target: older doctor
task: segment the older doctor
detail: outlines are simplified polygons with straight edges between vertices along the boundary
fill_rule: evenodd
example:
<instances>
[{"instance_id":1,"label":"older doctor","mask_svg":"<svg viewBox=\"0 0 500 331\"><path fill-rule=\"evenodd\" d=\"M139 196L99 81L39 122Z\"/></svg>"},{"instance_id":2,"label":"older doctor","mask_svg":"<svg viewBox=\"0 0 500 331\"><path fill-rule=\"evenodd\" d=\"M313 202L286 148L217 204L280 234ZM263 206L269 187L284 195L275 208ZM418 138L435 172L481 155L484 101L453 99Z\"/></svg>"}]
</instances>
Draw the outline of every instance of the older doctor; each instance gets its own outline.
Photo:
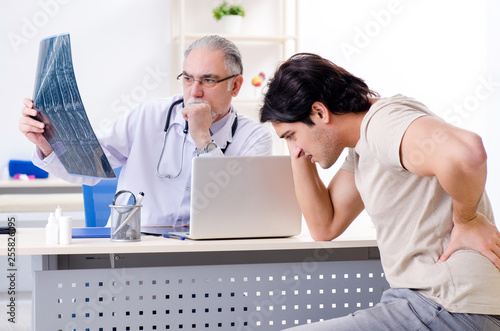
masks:
<instances>
[{"instance_id":1,"label":"older doctor","mask_svg":"<svg viewBox=\"0 0 500 331\"><path fill-rule=\"evenodd\" d=\"M185 53L183 72L178 77L183 87L183 95L176 95L166 99L157 99L144 102L118 119L108 131L99 140L113 168L122 167L117 190L126 189L135 193L142 191L147 194L143 202L142 226L181 226L189 224L191 162L193 157L216 156L241 156L270 155L272 151L272 137L269 130L253 120L238 113L231 104L232 98L238 95L243 82L241 54L233 42L214 35L201 38L192 43ZM19 126L20 131L36 146L33 156L34 164L60 178L78 184L95 185L100 179L73 176L68 174L43 136L44 124L32 118L36 113L31 100L25 99ZM167 119L169 120L168 131L164 132ZM185 134L186 121L189 131Z\"/></svg>"}]
</instances>

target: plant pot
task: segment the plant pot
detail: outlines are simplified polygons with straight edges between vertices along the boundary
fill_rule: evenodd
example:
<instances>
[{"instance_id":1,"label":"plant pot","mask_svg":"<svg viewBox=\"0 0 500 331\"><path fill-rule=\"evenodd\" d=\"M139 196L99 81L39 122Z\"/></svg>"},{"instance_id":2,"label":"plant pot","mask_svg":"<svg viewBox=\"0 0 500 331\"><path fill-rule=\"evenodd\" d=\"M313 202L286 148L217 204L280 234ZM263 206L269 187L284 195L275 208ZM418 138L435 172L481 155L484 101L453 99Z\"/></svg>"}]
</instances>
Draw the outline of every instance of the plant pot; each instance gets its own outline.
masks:
<instances>
[{"instance_id":1,"label":"plant pot","mask_svg":"<svg viewBox=\"0 0 500 331\"><path fill-rule=\"evenodd\" d=\"M236 34L240 32L242 23L243 17L239 15L226 15L221 18L222 26L223 24L224 33L229 34Z\"/></svg>"}]
</instances>

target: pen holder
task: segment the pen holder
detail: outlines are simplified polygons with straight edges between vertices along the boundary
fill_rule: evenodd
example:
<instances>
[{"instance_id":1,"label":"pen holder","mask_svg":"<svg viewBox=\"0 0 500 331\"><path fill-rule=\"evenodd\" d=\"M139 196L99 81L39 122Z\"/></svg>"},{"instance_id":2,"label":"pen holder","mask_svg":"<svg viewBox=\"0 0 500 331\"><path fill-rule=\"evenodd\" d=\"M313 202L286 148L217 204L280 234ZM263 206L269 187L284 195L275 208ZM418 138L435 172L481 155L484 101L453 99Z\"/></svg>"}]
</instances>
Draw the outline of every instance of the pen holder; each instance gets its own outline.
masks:
<instances>
[{"instance_id":1,"label":"pen holder","mask_svg":"<svg viewBox=\"0 0 500 331\"><path fill-rule=\"evenodd\" d=\"M141 240L141 211L142 205L110 205L111 211L111 226L110 230L111 234L111 241L128 241L132 242Z\"/></svg>"}]
</instances>

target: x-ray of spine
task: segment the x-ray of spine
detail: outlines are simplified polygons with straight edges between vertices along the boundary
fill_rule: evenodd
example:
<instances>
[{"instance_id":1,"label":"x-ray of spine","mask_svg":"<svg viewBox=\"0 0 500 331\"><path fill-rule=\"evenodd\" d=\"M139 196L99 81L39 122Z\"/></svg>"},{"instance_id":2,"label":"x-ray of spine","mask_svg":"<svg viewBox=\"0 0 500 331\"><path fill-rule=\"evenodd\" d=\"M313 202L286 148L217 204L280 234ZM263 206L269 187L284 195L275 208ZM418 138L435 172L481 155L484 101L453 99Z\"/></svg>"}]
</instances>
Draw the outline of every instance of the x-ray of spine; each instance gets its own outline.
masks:
<instances>
[{"instance_id":1,"label":"x-ray of spine","mask_svg":"<svg viewBox=\"0 0 500 331\"><path fill-rule=\"evenodd\" d=\"M75 77L73 67L69 34L61 34L43 39L40 43L38 63L33 98L34 106L38 111L37 118L46 124L44 135L57 156L70 174L94 177L116 177L98 141L89 121L80 96Z\"/></svg>"}]
</instances>

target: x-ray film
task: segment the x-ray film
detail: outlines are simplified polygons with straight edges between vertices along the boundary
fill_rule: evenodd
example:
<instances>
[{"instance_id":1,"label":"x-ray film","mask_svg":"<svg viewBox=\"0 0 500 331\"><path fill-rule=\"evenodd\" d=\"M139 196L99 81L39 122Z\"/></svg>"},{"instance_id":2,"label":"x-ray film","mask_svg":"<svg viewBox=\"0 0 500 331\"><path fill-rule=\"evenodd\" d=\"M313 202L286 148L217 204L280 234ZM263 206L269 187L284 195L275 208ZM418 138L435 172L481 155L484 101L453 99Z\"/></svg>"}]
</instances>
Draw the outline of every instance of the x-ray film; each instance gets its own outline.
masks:
<instances>
[{"instance_id":1,"label":"x-ray film","mask_svg":"<svg viewBox=\"0 0 500 331\"><path fill-rule=\"evenodd\" d=\"M38 113L36 118L45 123L44 136L68 172L75 175L106 178L115 177L113 170L98 141L89 121L80 96L73 69L70 41L70 34L62 34L43 39L40 43L37 72L33 96L34 106Z\"/></svg>"}]
</instances>

